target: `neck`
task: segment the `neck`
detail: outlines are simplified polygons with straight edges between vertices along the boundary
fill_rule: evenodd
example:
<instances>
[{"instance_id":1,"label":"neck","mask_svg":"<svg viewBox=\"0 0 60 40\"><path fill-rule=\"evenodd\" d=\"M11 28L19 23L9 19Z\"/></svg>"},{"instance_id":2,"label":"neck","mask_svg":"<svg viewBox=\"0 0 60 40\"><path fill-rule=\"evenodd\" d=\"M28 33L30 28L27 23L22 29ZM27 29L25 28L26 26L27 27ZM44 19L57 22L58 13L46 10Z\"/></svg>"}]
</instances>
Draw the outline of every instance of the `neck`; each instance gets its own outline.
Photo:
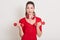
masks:
<instances>
[{"instance_id":1,"label":"neck","mask_svg":"<svg viewBox=\"0 0 60 40\"><path fill-rule=\"evenodd\" d=\"M34 16L33 13L28 14L30 13L28 13L26 17L28 19L34 19L35 18L35 14Z\"/></svg>"},{"instance_id":2,"label":"neck","mask_svg":"<svg viewBox=\"0 0 60 40\"><path fill-rule=\"evenodd\" d=\"M34 17L31 13L29 16L29 19L32 19Z\"/></svg>"}]
</instances>

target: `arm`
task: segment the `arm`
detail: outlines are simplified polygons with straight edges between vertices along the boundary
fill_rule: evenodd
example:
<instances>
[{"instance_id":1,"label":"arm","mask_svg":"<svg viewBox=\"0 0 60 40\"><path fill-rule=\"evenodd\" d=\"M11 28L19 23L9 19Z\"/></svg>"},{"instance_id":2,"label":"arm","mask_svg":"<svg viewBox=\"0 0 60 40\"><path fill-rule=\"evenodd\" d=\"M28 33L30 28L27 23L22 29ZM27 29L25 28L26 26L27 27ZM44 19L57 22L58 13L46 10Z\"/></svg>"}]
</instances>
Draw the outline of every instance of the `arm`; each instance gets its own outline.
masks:
<instances>
[{"instance_id":1,"label":"arm","mask_svg":"<svg viewBox=\"0 0 60 40\"><path fill-rule=\"evenodd\" d=\"M42 30L41 32L39 27L37 27L37 34L39 38L42 34Z\"/></svg>"},{"instance_id":2,"label":"arm","mask_svg":"<svg viewBox=\"0 0 60 40\"><path fill-rule=\"evenodd\" d=\"M21 23L18 23L17 25L19 29L19 34L21 38L24 34L22 28Z\"/></svg>"},{"instance_id":3,"label":"arm","mask_svg":"<svg viewBox=\"0 0 60 40\"><path fill-rule=\"evenodd\" d=\"M39 38L42 34L42 31L40 30L41 24L41 22L38 22L36 26L37 26L36 28L37 30L37 34Z\"/></svg>"}]
</instances>

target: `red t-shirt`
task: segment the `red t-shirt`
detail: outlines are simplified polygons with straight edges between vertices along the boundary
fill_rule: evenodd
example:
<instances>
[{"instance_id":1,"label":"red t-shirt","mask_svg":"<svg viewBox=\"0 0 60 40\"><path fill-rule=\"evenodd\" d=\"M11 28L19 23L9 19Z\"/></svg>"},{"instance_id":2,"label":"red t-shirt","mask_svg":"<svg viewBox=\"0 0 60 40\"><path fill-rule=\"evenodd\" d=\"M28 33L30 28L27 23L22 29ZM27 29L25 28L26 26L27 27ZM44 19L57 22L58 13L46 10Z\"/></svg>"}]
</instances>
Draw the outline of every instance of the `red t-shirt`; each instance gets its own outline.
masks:
<instances>
[{"instance_id":1,"label":"red t-shirt","mask_svg":"<svg viewBox=\"0 0 60 40\"><path fill-rule=\"evenodd\" d=\"M25 18L23 18L19 20L19 23L24 24L22 27L24 34L22 38L20 39L23 40L37 40L36 34L37 34L36 28L35 24L32 25L25 20ZM41 19L42 18L36 17L36 24L38 22L42 22ZM40 27L40 31L42 31L42 24Z\"/></svg>"}]
</instances>

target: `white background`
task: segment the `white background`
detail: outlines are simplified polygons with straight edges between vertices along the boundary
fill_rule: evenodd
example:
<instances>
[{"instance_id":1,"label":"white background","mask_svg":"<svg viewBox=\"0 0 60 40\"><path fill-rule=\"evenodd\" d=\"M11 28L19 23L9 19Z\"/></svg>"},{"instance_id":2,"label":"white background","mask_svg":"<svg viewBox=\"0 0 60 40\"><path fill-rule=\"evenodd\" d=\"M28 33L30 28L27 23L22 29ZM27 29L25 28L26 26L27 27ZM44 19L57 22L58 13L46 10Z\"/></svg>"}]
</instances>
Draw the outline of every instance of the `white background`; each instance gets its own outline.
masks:
<instances>
[{"instance_id":1,"label":"white background","mask_svg":"<svg viewBox=\"0 0 60 40\"><path fill-rule=\"evenodd\" d=\"M17 33L19 32L18 28L14 27L13 24L14 22L18 22L18 20L22 17L24 17L25 13L24 15L25 11L25 5L28 0L0 0L0 40L20 40L19 34ZM41 37L37 39L40 40L60 40L60 4L59 0L32 0L35 4L36 9L35 7L36 15L42 18L42 20L43 20L47 23L43 26L42 30L43 28L43 33Z\"/></svg>"}]
</instances>

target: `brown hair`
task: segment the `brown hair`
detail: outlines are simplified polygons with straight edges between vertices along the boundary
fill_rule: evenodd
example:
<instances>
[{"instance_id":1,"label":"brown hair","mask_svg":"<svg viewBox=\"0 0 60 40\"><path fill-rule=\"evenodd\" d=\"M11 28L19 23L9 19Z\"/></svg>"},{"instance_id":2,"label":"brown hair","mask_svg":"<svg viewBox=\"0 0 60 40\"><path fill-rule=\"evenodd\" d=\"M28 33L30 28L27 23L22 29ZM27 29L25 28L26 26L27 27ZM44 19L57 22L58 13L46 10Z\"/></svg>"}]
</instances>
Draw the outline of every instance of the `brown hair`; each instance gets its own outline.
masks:
<instances>
[{"instance_id":1,"label":"brown hair","mask_svg":"<svg viewBox=\"0 0 60 40\"><path fill-rule=\"evenodd\" d=\"M32 1L28 1L26 4L26 9L28 4L32 4L35 9L35 6L33 2ZM29 14L26 12L25 14L26 18L29 18ZM33 20L35 17L35 11L34 13L33 11L34 15Z\"/></svg>"}]
</instances>

